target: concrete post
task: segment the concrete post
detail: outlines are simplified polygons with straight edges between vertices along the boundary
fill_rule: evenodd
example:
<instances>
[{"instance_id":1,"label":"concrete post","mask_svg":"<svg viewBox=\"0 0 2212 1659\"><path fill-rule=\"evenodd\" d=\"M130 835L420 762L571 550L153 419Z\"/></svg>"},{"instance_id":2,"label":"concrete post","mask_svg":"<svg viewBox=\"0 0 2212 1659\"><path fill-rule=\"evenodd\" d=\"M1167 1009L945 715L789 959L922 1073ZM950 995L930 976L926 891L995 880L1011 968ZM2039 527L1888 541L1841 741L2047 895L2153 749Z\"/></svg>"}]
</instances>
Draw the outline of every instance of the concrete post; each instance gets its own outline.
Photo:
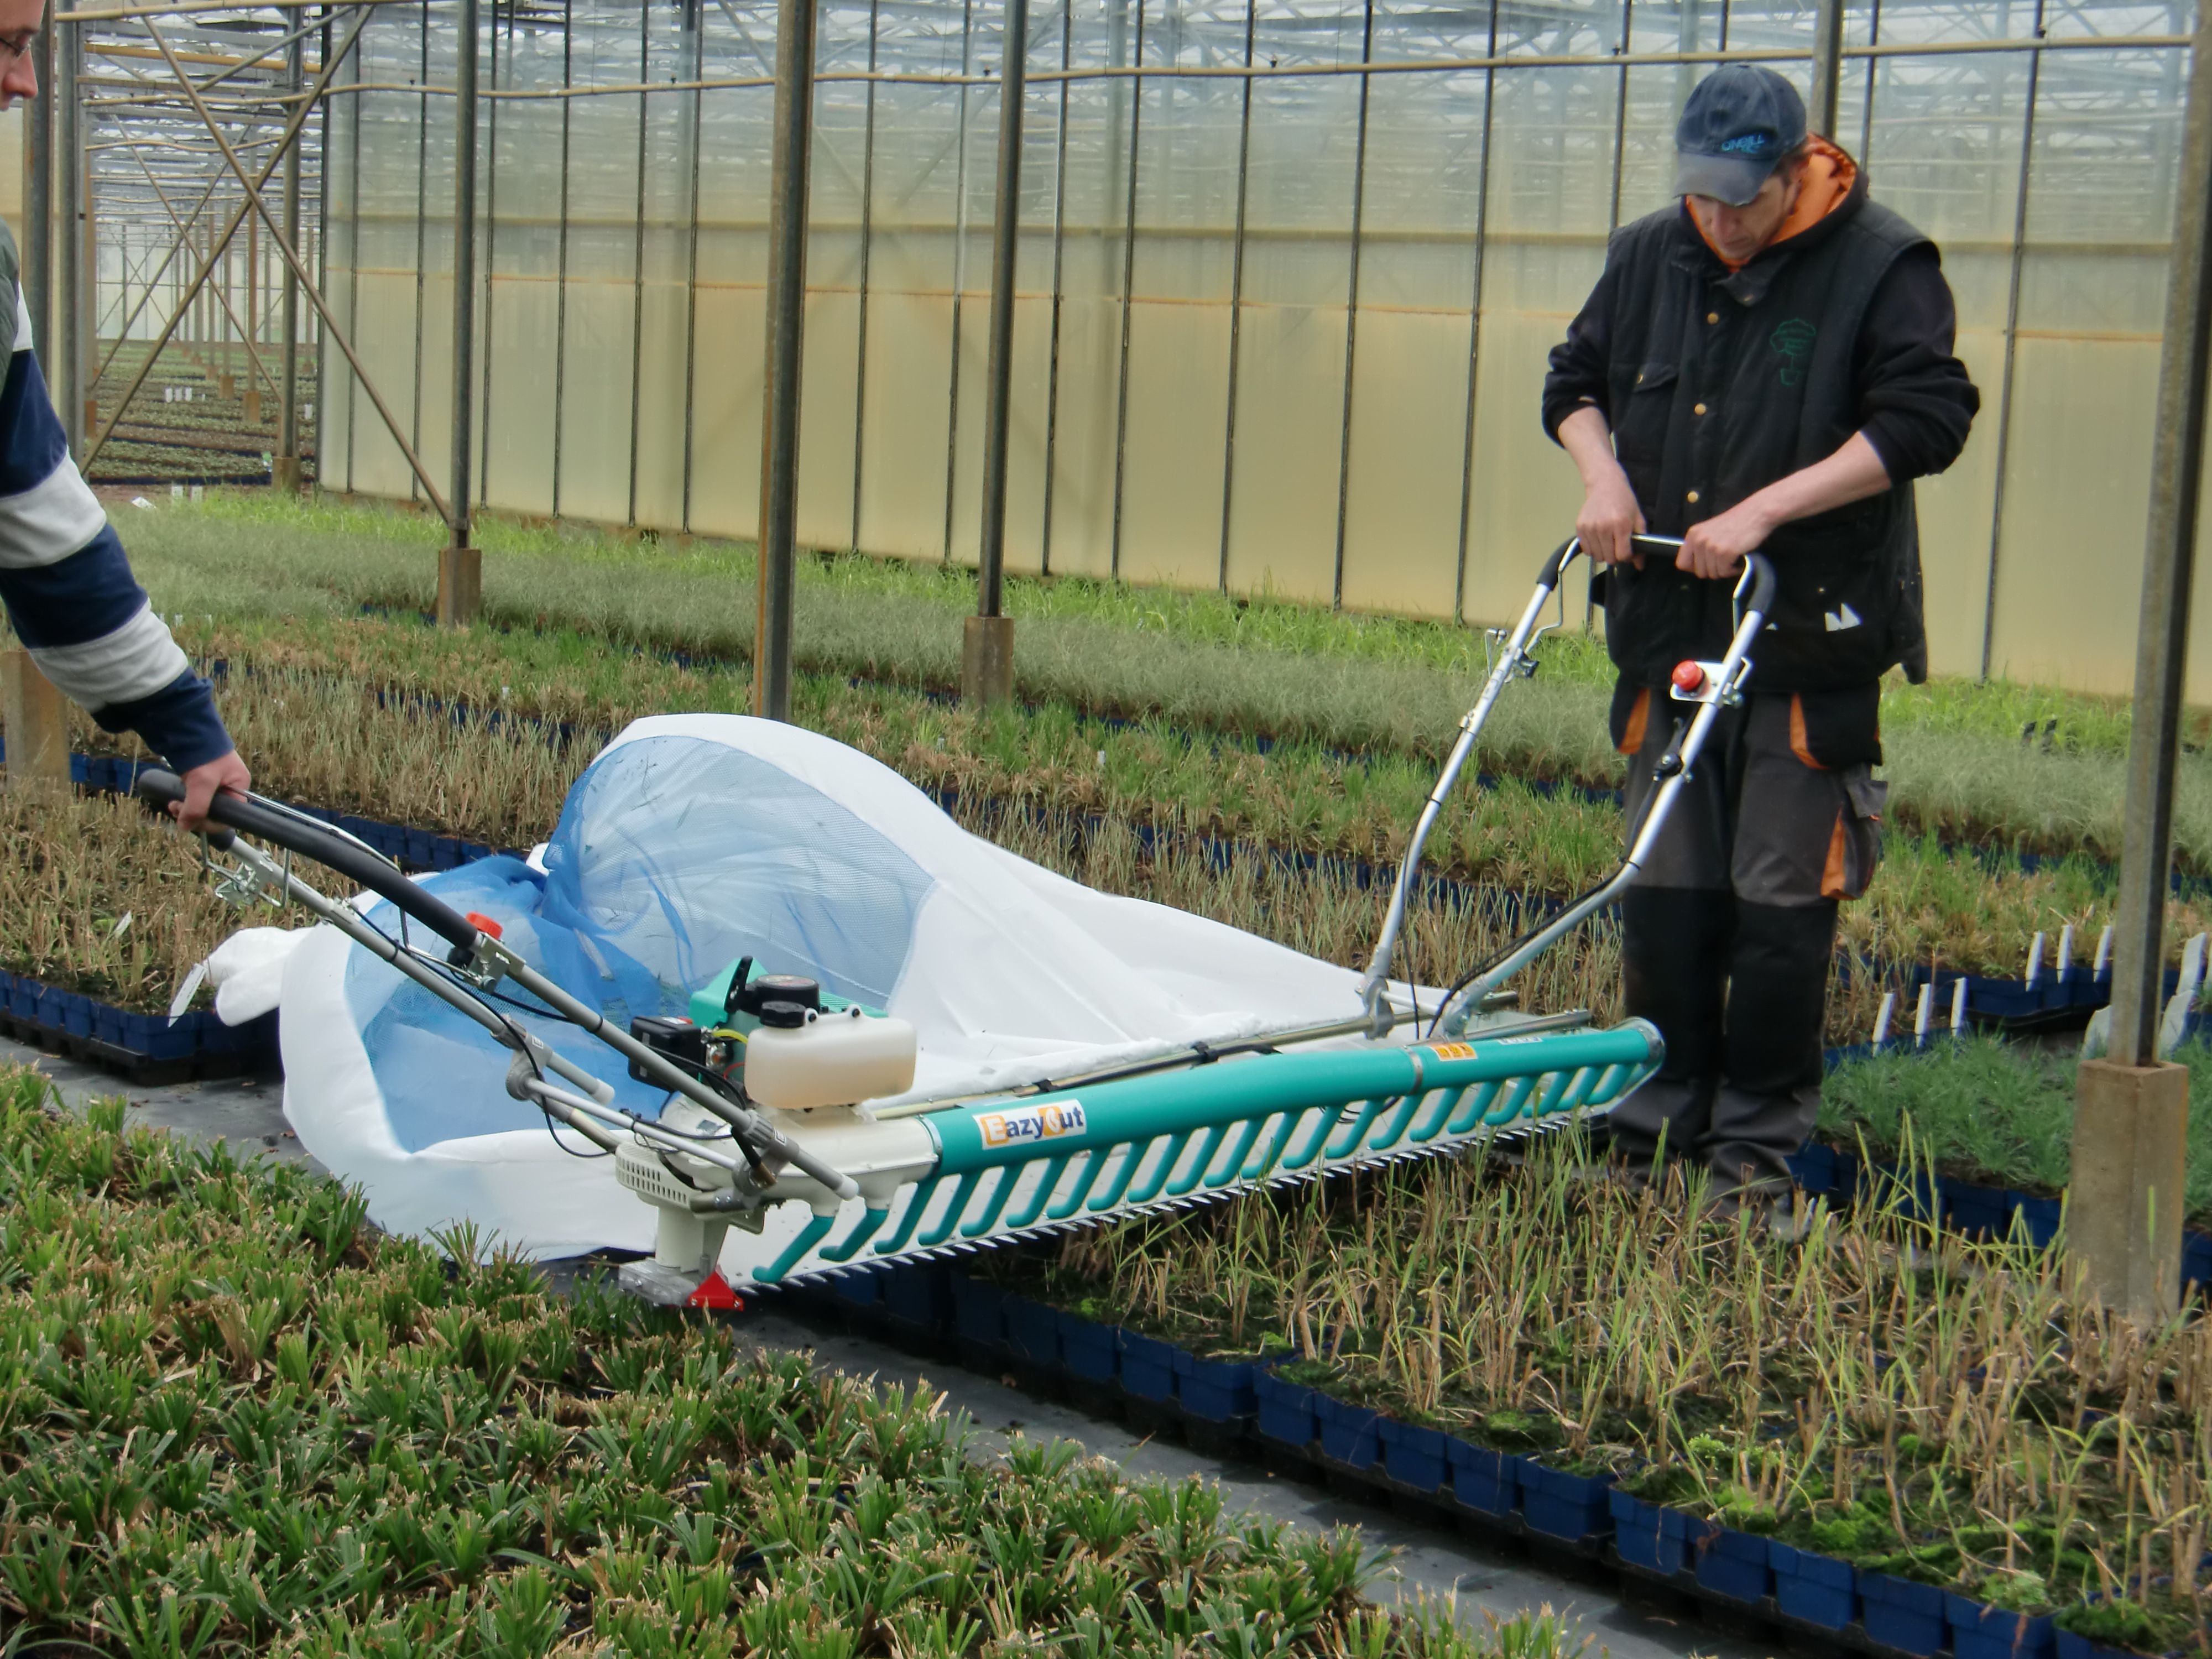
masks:
<instances>
[{"instance_id":1,"label":"concrete post","mask_svg":"<svg viewBox=\"0 0 2212 1659\"><path fill-rule=\"evenodd\" d=\"M2083 1062L2079 1075L2067 1239L2086 1273L2086 1288L2106 1304L2149 1320L2172 1314L2178 1305L2187 1147L2188 1070L2174 1063L2131 1067L2101 1058Z\"/></svg>"},{"instance_id":2,"label":"concrete post","mask_svg":"<svg viewBox=\"0 0 2212 1659\"><path fill-rule=\"evenodd\" d=\"M45 677L25 648L13 647L0 651L0 720L4 720L8 787L21 790L66 786L70 783L69 706L60 693Z\"/></svg>"},{"instance_id":3,"label":"concrete post","mask_svg":"<svg viewBox=\"0 0 2212 1659\"><path fill-rule=\"evenodd\" d=\"M2109 1059L2082 1066L2078 1085L2069 1235L2094 1288L2112 1304L2148 1317L2172 1308L2179 1286L2180 1187L2188 1100L2185 1073L2158 1060L2178 744L2182 733L2188 635L2212 350L2212 216L2205 198L2212 185L2212 6L2197 21L2162 345L2118 895Z\"/></svg>"}]
</instances>

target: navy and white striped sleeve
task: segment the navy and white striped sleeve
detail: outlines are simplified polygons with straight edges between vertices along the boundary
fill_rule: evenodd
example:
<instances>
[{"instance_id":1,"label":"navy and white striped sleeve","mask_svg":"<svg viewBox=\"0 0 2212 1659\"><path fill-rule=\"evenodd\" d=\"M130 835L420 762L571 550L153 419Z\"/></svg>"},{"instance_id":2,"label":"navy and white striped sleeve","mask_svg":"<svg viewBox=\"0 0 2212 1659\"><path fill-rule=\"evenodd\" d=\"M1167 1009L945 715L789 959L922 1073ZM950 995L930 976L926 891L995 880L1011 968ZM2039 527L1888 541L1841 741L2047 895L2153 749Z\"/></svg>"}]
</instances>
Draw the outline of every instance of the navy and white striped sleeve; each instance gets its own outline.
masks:
<instances>
[{"instance_id":1,"label":"navy and white striped sleeve","mask_svg":"<svg viewBox=\"0 0 2212 1659\"><path fill-rule=\"evenodd\" d=\"M17 288L15 345L0 389L0 597L15 631L46 678L110 731L133 730L179 772L218 758L233 747L215 707L210 685L196 673L135 580L119 539L69 453L33 351L27 309Z\"/></svg>"}]
</instances>

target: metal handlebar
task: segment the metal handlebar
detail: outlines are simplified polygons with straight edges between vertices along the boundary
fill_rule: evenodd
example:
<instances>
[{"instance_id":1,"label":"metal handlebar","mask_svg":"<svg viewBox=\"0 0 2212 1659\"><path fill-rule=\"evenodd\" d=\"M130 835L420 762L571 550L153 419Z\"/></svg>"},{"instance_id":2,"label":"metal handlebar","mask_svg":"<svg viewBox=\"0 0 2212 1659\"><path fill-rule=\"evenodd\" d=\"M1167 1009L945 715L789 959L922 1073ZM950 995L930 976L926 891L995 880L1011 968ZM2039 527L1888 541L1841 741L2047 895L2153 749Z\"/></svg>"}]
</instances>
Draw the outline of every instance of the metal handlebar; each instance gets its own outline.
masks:
<instances>
[{"instance_id":1,"label":"metal handlebar","mask_svg":"<svg viewBox=\"0 0 2212 1659\"><path fill-rule=\"evenodd\" d=\"M465 917L406 878L392 865L334 831L306 818L228 792L218 792L210 805L209 817L227 833L207 832L210 846L229 851L232 837L227 831L241 831L316 861L392 902L404 913L459 949L473 949L479 930ZM141 799L155 806L183 802L184 783L173 772L151 767L139 773L133 787Z\"/></svg>"},{"instance_id":2,"label":"metal handlebar","mask_svg":"<svg viewBox=\"0 0 2212 1659\"><path fill-rule=\"evenodd\" d=\"M601 1079L565 1060L512 1018L492 1008L468 989L430 969L345 904L328 898L234 839L233 831L246 833L314 860L382 896L453 946L448 964L463 972L509 978L565 1021L596 1036L663 1089L683 1096L727 1123L743 1144L797 1167L841 1200L860 1196L859 1185L849 1176L775 1130L754 1111L736 1103L681 1069L538 971L499 941L380 857L312 819L236 794L217 793L208 815L221 829L206 832L210 844L241 858L274 890L295 898L375 955L483 1027L495 1041L576 1082L605 1107L614 1093ZM183 800L183 781L172 772L151 768L138 775L136 793L153 805Z\"/></svg>"},{"instance_id":3,"label":"metal handlebar","mask_svg":"<svg viewBox=\"0 0 2212 1659\"><path fill-rule=\"evenodd\" d=\"M1533 673L1535 665L1528 648L1545 630L1540 620L1568 564L1584 550L1579 535L1569 538L1543 562L1531 600L1507 636L1475 704L1460 721L1460 733L1418 820L1400 868L1383 927L1358 988L1371 1036L1386 1036L1395 1019L1385 996L1389 967L1407 914L1425 842L1504 687L1516 673ZM1762 553L1749 555L1736 588L1737 637L1723 669L1740 678L1748 667L1742 657L1755 629L1744 629L1743 619L1755 613L1763 622L1771 607L1775 585L1773 568ZM1680 538L1638 533L1632 543L1674 558L1684 544ZM1504 975L1486 975L1481 994L1486 994ZM1675 757L1684 769L1696 750ZM1463 1000L1454 1005L1464 1011L1477 1005ZM1702 744L1704 727L1696 729L1696 742ZM1558 935L1547 929L1546 945ZM1656 828L1647 817L1647 832ZM1663 811L1650 815L1663 821Z\"/></svg>"},{"instance_id":4,"label":"metal handlebar","mask_svg":"<svg viewBox=\"0 0 2212 1659\"><path fill-rule=\"evenodd\" d=\"M1694 715L1678 731L1653 769L1657 786L1621 866L1610 879L1571 904L1551 921L1528 935L1455 994L1438 1015L1436 1030L1457 1036L1486 996L1590 916L1619 897L1643 870L1723 707L1732 704L1751 668L1750 647L1765 624L1777 586L1772 563L1760 552L1749 555L1735 586L1736 622L1727 652L1712 677L1713 696L1700 700Z\"/></svg>"}]
</instances>

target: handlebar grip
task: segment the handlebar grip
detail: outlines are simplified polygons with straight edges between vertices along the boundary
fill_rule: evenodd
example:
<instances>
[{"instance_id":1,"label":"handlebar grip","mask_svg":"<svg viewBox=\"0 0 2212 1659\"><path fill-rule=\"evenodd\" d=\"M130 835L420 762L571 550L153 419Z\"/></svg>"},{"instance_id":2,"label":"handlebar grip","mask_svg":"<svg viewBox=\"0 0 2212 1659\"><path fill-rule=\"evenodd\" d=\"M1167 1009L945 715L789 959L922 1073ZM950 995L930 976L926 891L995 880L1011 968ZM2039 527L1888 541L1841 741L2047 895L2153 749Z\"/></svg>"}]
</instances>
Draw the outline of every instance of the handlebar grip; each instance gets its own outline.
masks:
<instances>
[{"instance_id":1,"label":"handlebar grip","mask_svg":"<svg viewBox=\"0 0 2212 1659\"><path fill-rule=\"evenodd\" d=\"M169 822L168 815L162 809L172 804L181 805L185 793L180 779L173 774L156 767L138 769L134 782L134 792L150 811ZM210 846L217 850L228 850L236 839L231 830L216 825L198 831Z\"/></svg>"},{"instance_id":2,"label":"handlebar grip","mask_svg":"<svg viewBox=\"0 0 2212 1659\"><path fill-rule=\"evenodd\" d=\"M401 911L456 947L473 948L479 933L473 924L381 859L334 832L234 794L218 792L210 807L210 819L230 830L242 831L318 862L393 903ZM183 800L182 780L166 769L149 768L139 773L135 787L139 797L159 806ZM210 843L223 848L230 843L227 832L220 842L210 832Z\"/></svg>"},{"instance_id":3,"label":"handlebar grip","mask_svg":"<svg viewBox=\"0 0 2212 1659\"><path fill-rule=\"evenodd\" d=\"M1556 590L1565 565L1582 550L1579 536L1570 538L1552 554L1542 568L1538 579L1539 586Z\"/></svg>"},{"instance_id":4,"label":"handlebar grip","mask_svg":"<svg viewBox=\"0 0 2212 1659\"><path fill-rule=\"evenodd\" d=\"M1770 561L1763 553L1754 552L1747 556L1746 562L1751 576L1751 585L1746 605L1747 611L1756 611L1763 617L1771 617L1777 583L1776 574Z\"/></svg>"}]
</instances>

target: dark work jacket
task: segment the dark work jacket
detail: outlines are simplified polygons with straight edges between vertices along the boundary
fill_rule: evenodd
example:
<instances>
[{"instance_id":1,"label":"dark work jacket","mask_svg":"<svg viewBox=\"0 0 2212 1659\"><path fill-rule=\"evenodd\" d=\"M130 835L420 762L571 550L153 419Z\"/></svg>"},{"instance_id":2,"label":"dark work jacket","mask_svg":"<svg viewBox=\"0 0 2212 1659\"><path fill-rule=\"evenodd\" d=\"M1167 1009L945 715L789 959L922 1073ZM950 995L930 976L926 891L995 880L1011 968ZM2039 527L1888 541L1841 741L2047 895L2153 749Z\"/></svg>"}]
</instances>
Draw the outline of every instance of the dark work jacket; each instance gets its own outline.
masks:
<instances>
[{"instance_id":1,"label":"dark work jacket","mask_svg":"<svg viewBox=\"0 0 2212 1659\"><path fill-rule=\"evenodd\" d=\"M1899 257L1928 240L1899 216L1867 199L1863 173L1842 204L1817 223L1730 275L1709 250L1679 203L1621 228L1612 240L1601 292L1611 292L1604 404L1618 457L1653 532L1676 537L1785 476L1829 457L1862 427L1852 350L1870 298ZM1753 689L1772 691L1869 690L1886 670L1901 663L1915 684L1927 672L1921 576L1911 480L1905 477L1882 494L1780 528L1765 546L1779 584L1771 624L1753 647ZM1731 633L1731 584L1697 580L1656 559L1610 571L1605 592L1608 647L1626 687L1662 685L1682 659L1720 657Z\"/></svg>"}]
</instances>

